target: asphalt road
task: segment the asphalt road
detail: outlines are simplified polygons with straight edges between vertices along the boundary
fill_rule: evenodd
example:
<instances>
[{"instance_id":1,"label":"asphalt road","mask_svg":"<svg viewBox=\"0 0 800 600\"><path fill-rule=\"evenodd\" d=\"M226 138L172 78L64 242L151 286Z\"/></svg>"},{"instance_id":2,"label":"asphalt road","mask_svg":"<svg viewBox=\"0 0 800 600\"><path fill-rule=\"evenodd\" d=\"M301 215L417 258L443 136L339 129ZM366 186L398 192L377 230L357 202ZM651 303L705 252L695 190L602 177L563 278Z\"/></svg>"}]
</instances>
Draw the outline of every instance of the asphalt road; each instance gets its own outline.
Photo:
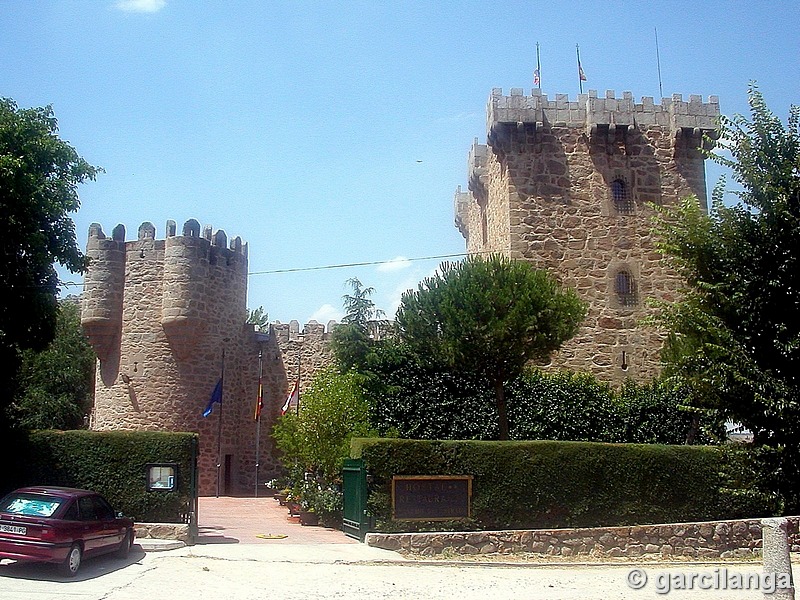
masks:
<instances>
[{"instance_id":1,"label":"asphalt road","mask_svg":"<svg viewBox=\"0 0 800 600\"><path fill-rule=\"evenodd\" d=\"M135 547L128 560L102 557L85 563L75 579L64 579L46 566L0 564L0 599L19 600L69 599L82 600L232 600L362 598L371 600L416 598L425 599L469 600L537 598L597 600L668 598L698 599L763 598L762 590L698 590L701 581L714 581L713 577L695 581L695 589L658 593L657 584L682 573L719 574L733 575L761 570L759 563L731 565L638 565L649 579L642 589L631 589L627 582L632 565L596 565L494 564L423 562L406 560L394 553L356 544L299 545L277 540L275 544L217 544L146 553Z\"/></svg>"}]
</instances>

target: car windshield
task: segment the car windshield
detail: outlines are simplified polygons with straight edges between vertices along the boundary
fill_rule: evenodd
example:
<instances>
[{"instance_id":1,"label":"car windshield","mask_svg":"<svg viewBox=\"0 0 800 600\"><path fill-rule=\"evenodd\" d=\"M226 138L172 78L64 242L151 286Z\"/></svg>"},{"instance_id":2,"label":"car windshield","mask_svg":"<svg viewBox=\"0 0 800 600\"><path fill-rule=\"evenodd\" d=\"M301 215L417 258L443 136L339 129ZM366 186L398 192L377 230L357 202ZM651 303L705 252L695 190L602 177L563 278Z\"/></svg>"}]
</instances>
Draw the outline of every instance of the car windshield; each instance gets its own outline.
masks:
<instances>
[{"instance_id":1,"label":"car windshield","mask_svg":"<svg viewBox=\"0 0 800 600\"><path fill-rule=\"evenodd\" d=\"M51 517L63 502L64 499L33 494L16 494L5 497L0 505L0 512L12 513L22 515L44 517Z\"/></svg>"}]
</instances>

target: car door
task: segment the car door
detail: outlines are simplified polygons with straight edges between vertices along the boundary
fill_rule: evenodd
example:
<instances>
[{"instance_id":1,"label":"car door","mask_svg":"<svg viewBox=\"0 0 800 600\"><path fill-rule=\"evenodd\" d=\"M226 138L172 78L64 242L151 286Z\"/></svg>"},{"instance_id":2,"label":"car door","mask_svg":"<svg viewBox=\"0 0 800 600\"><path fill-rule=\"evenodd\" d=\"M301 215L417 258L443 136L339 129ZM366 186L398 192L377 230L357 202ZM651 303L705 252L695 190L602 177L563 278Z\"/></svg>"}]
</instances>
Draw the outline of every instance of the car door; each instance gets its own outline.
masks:
<instances>
[{"instance_id":1,"label":"car door","mask_svg":"<svg viewBox=\"0 0 800 600\"><path fill-rule=\"evenodd\" d=\"M94 505L94 511L97 518L97 527L98 533L97 546L98 552L104 552L116 550L123 538L125 534L124 526L117 522L113 509L107 501L100 496L93 496L92 501Z\"/></svg>"},{"instance_id":2,"label":"car door","mask_svg":"<svg viewBox=\"0 0 800 600\"><path fill-rule=\"evenodd\" d=\"M102 526L98 518L93 497L89 495L78 497L78 505L81 524L81 536L84 546L84 554L89 555L94 554L101 550L103 545L102 540Z\"/></svg>"}]
</instances>

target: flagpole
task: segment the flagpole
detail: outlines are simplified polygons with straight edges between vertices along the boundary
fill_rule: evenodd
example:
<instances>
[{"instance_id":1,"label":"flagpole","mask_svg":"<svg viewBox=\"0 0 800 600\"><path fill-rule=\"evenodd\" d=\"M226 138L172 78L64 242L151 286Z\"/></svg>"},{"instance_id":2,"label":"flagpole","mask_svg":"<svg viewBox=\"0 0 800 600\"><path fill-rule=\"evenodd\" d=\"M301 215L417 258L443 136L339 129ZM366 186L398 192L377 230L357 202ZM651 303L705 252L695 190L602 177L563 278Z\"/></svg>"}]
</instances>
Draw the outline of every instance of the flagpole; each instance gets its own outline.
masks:
<instances>
[{"instance_id":1,"label":"flagpole","mask_svg":"<svg viewBox=\"0 0 800 600\"><path fill-rule=\"evenodd\" d=\"M537 66L537 85L540 90L541 88L541 78L540 55L540 46L538 42L536 44Z\"/></svg>"},{"instance_id":2,"label":"flagpole","mask_svg":"<svg viewBox=\"0 0 800 600\"><path fill-rule=\"evenodd\" d=\"M298 351L297 374L297 390L296 409L296 413L299 417L300 411L300 384L301 370L302 348L303 337L298 337Z\"/></svg>"},{"instance_id":3,"label":"flagpole","mask_svg":"<svg viewBox=\"0 0 800 600\"><path fill-rule=\"evenodd\" d=\"M263 349L259 348L259 366L258 389L257 407L256 410L257 414L256 419L257 423L256 438L255 465L255 473L254 496L258 499L258 485L260 450L261 411L263 406L263 393L262 386L263 364Z\"/></svg>"},{"instance_id":4,"label":"flagpole","mask_svg":"<svg viewBox=\"0 0 800 600\"><path fill-rule=\"evenodd\" d=\"M657 28L654 28L655 34L655 39L656 53L657 63L658 77L660 98L663 98L662 80L660 58L659 47L657 31Z\"/></svg>"},{"instance_id":5,"label":"flagpole","mask_svg":"<svg viewBox=\"0 0 800 600\"><path fill-rule=\"evenodd\" d=\"M222 457L222 432L223 410L224 373L225 363L225 350L223 347L222 354L222 362L220 382L221 382L220 389L219 415L218 424L217 466L216 498L220 495Z\"/></svg>"},{"instance_id":6,"label":"flagpole","mask_svg":"<svg viewBox=\"0 0 800 600\"><path fill-rule=\"evenodd\" d=\"M582 71L580 59L579 46L580 45L576 44L576 48L578 68L579 84L579 88L580 94L583 94L582 84L583 78L581 77Z\"/></svg>"}]
</instances>

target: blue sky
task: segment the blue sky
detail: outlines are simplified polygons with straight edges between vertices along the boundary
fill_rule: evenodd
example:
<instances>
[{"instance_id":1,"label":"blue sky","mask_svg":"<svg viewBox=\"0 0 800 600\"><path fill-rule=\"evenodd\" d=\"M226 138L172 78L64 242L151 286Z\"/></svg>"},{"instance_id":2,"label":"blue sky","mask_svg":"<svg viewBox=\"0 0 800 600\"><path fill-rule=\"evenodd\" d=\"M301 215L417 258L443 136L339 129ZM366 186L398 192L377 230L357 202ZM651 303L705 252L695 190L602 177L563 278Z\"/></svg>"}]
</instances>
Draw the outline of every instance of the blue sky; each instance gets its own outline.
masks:
<instances>
[{"instance_id":1,"label":"blue sky","mask_svg":"<svg viewBox=\"0 0 800 600\"><path fill-rule=\"evenodd\" d=\"M575 44L588 79L583 89L631 91L635 97L660 96L654 39L657 26L664 95L718 95L723 114L747 113L747 83L756 79L771 109L785 120L791 103L799 103L800 2L628 2L438 1L350 2L226 0L0 0L0 94L25 107L53 104L62 134L89 162L105 169L96 182L80 186L82 208L74 216L80 246L84 248L89 224L99 222L107 233L122 222L133 240L142 221L151 221L162 239L166 220L196 219L249 243L249 307L264 306L271 319L325 322L340 315L345 281L352 276L375 288L374 302L391 316L402 292L436 269L439 260L401 260L462 253L465 244L453 224L453 195L457 185L466 186L466 157L473 138L485 141L485 106L492 87L532 89L536 42L541 47L542 93L578 95ZM395 259L389 264L281 273L268 272ZM81 277L63 273L62 279L79 283ZM708 168L710 186L720 171Z\"/></svg>"}]
</instances>

